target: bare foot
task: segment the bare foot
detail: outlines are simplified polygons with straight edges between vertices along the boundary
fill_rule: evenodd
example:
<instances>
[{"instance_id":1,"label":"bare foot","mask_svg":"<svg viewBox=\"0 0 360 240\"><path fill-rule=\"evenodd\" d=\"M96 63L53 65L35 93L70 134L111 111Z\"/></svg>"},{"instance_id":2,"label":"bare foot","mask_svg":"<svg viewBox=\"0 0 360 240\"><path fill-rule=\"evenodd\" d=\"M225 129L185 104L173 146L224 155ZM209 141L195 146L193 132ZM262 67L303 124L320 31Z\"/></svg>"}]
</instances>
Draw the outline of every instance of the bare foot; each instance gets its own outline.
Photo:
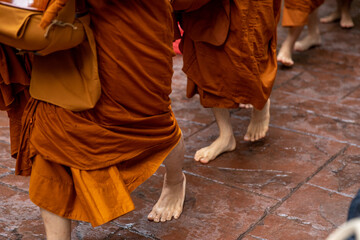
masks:
<instances>
[{"instance_id":1,"label":"bare foot","mask_svg":"<svg viewBox=\"0 0 360 240\"><path fill-rule=\"evenodd\" d=\"M327 16L322 18L320 18L320 22L323 23L331 23L340 20L340 26L343 28L350 28L354 27L354 23L350 14L349 10L342 10L341 14L339 11L334 12Z\"/></svg>"},{"instance_id":2,"label":"bare foot","mask_svg":"<svg viewBox=\"0 0 360 240\"><path fill-rule=\"evenodd\" d=\"M351 13L347 11L343 11L341 15L340 26L343 28L352 28L354 27L354 23L350 14Z\"/></svg>"},{"instance_id":3,"label":"bare foot","mask_svg":"<svg viewBox=\"0 0 360 240\"><path fill-rule=\"evenodd\" d=\"M241 108L249 109L254 107L250 104L244 104L240 103L239 106Z\"/></svg>"},{"instance_id":4,"label":"bare foot","mask_svg":"<svg viewBox=\"0 0 360 240\"><path fill-rule=\"evenodd\" d=\"M213 160L219 155L222 153L235 150L236 146L236 141L234 136L232 135L228 137L222 136L220 135L210 146L206 147L203 148L197 151L194 157L195 161L200 161L200 162L205 164L212 160Z\"/></svg>"},{"instance_id":5,"label":"bare foot","mask_svg":"<svg viewBox=\"0 0 360 240\"><path fill-rule=\"evenodd\" d=\"M285 66L290 67L294 65L294 61L292 59L292 49L284 42L280 49L279 54L278 52L277 60Z\"/></svg>"},{"instance_id":6,"label":"bare foot","mask_svg":"<svg viewBox=\"0 0 360 240\"><path fill-rule=\"evenodd\" d=\"M299 41L296 41L294 46L294 50L297 51L305 51L313 47L321 45L321 39L320 34L314 35L310 35L310 34L306 36L306 37Z\"/></svg>"},{"instance_id":7,"label":"bare foot","mask_svg":"<svg viewBox=\"0 0 360 240\"><path fill-rule=\"evenodd\" d=\"M334 12L327 16L322 18L320 18L320 22L323 23L330 23L334 22L338 20L340 20L341 16L341 14L337 11Z\"/></svg>"},{"instance_id":8,"label":"bare foot","mask_svg":"<svg viewBox=\"0 0 360 240\"><path fill-rule=\"evenodd\" d=\"M249 126L248 127L247 132L244 137L244 140L253 142L265 137L266 133L267 133L269 124L270 116L270 100L269 98L263 109L259 111L254 108L252 114L252 115Z\"/></svg>"},{"instance_id":9,"label":"bare foot","mask_svg":"<svg viewBox=\"0 0 360 240\"><path fill-rule=\"evenodd\" d=\"M185 198L186 178L183 173L183 179L181 182L173 183L169 183L165 173L163 186L161 195L159 199L148 216L148 220L156 222L163 222L170 221L172 218L177 219L179 218L182 212Z\"/></svg>"}]
</instances>

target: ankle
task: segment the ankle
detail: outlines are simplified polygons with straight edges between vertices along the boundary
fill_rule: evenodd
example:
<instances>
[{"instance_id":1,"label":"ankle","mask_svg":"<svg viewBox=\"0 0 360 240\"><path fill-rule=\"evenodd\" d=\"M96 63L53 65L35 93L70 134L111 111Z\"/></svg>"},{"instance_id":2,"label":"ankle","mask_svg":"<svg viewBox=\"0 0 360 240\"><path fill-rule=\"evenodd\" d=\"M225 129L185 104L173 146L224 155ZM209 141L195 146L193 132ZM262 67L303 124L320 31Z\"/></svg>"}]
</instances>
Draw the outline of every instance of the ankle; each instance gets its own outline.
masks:
<instances>
[{"instance_id":1,"label":"ankle","mask_svg":"<svg viewBox=\"0 0 360 240\"><path fill-rule=\"evenodd\" d=\"M225 131L221 133L220 132L219 139L223 140L230 141L234 139L235 139L235 137L232 130L230 131L226 131L225 133Z\"/></svg>"},{"instance_id":2,"label":"ankle","mask_svg":"<svg viewBox=\"0 0 360 240\"><path fill-rule=\"evenodd\" d=\"M165 181L166 185L168 185L173 186L178 185L183 183L185 177L183 172L180 173L182 174L172 174L170 178L169 176L168 178L169 174L166 174L165 177Z\"/></svg>"}]
</instances>

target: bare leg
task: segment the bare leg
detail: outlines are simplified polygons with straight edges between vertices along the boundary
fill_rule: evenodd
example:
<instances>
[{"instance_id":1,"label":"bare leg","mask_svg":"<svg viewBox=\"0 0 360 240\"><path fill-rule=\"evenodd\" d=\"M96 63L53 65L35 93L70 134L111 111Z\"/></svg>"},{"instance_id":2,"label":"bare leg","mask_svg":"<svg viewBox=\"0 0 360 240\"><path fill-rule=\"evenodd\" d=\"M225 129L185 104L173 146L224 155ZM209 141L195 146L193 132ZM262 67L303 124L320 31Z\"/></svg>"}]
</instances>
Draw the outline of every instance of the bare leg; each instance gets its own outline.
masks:
<instances>
[{"instance_id":1,"label":"bare leg","mask_svg":"<svg viewBox=\"0 0 360 240\"><path fill-rule=\"evenodd\" d=\"M277 57L277 61L281 62L284 65L289 67L293 65L294 63L292 59L292 52L295 42L298 38L301 33L303 26L299 26L301 27L290 27L289 30L287 37L284 42L283 42L278 55Z\"/></svg>"},{"instance_id":2,"label":"bare leg","mask_svg":"<svg viewBox=\"0 0 360 240\"><path fill-rule=\"evenodd\" d=\"M317 9L309 16L308 31L308 35L300 41L296 41L294 46L294 50L299 51L304 51L309 49L312 47L317 46L321 44L321 39L319 26L318 21L318 9Z\"/></svg>"},{"instance_id":3,"label":"bare leg","mask_svg":"<svg viewBox=\"0 0 360 240\"><path fill-rule=\"evenodd\" d=\"M268 130L269 123L270 117L270 100L269 98L263 109L261 110L256 110L254 107L253 110L251 120L247 130L247 132L243 139L246 141L256 141L262 138L264 138Z\"/></svg>"},{"instance_id":4,"label":"bare leg","mask_svg":"<svg viewBox=\"0 0 360 240\"><path fill-rule=\"evenodd\" d=\"M343 0L337 0L337 7L336 11L335 11L329 15L325 17L321 18L320 17L320 22L323 23L329 23L334 22L338 20L340 20L341 16L341 7L342 3L341 1Z\"/></svg>"},{"instance_id":5,"label":"bare leg","mask_svg":"<svg viewBox=\"0 0 360 240\"><path fill-rule=\"evenodd\" d=\"M182 172L182 168L184 155L185 152L183 139L182 137L180 141L177 145L170 153L164 161L164 164L166 169L166 173L164 177L164 181L161 195L159 199L148 216L148 219L157 222L162 222L169 221L173 218L178 219L182 213L185 196L185 192L186 180L185 176Z\"/></svg>"},{"instance_id":6,"label":"bare leg","mask_svg":"<svg viewBox=\"0 0 360 240\"><path fill-rule=\"evenodd\" d=\"M71 220L61 217L44 209L40 208L41 215L44 223L47 239L48 240L70 240L71 238Z\"/></svg>"},{"instance_id":7,"label":"bare leg","mask_svg":"<svg viewBox=\"0 0 360 240\"><path fill-rule=\"evenodd\" d=\"M351 17L350 11L352 0L337 0L337 7L336 11L325 17L320 19L320 22L325 23L330 23L335 21L340 20L340 26L343 28L350 28L354 27L354 23Z\"/></svg>"},{"instance_id":8,"label":"bare leg","mask_svg":"<svg viewBox=\"0 0 360 240\"><path fill-rule=\"evenodd\" d=\"M222 108L212 108L212 110L219 128L220 135L210 146L203 148L197 151L194 157L195 161L199 161L202 163L207 163L215 158L222 153L229 151L233 151L236 147L236 142L231 124L230 119L230 113L228 109Z\"/></svg>"},{"instance_id":9,"label":"bare leg","mask_svg":"<svg viewBox=\"0 0 360 240\"><path fill-rule=\"evenodd\" d=\"M354 27L354 23L352 19L350 11L351 5L352 0L343 0L342 3L341 9L341 13L340 26L343 28L350 28Z\"/></svg>"}]
</instances>

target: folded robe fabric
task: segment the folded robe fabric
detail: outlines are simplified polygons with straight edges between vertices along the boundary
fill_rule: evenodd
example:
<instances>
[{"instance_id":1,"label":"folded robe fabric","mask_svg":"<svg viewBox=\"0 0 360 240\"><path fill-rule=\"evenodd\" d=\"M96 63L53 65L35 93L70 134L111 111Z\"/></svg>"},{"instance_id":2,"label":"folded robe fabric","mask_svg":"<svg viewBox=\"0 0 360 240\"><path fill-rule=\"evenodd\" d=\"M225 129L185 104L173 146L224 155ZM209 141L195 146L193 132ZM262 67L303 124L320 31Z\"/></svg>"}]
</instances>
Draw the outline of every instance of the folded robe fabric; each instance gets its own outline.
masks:
<instances>
[{"instance_id":1,"label":"folded robe fabric","mask_svg":"<svg viewBox=\"0 0 360 240\"><path fill-rule=\"evenodd\" d=\"M99 72L102 89L102 95L94 108L86 111L75 112L38 100L30 99L24 112L21 132L10 133L21 137L17 153L16 175L31 175L30 184L30 199L37 205L62 217L90 222L93 226L97 226L133 210L134 206L129 194L155 172L164 159L180 140L181 132L171 110L169 96L171 92L172 60L174 53L172 49L173 26L171 13L172 9L168 0L150 1L143 0L121 1L112 0L104 1L89 0L91 23L97 45Z\"/></svg>"},{"instance_id":2,"label":"folded robe fabric","mask_svg":"<svg viewBox=\"0 0 360 240\"><path fill-rule=\"evenodd\" d=\"M22 126L21 119L27 102L30 97L29 90L31 67L31 57L28 55L17 55L15 49L4 45L0 44L0 110L7 111L9 119L10 129L11 152L12 156L16 157L20 140L20 134Z\"/></svg>"},{"instance_id":3,"label":"folded robe fabric","mask_svg":"<svg viewBox=\"0 0 360 240\"><path fill-rule=\"evenodd\" d=\"M188 79L187 88L187 96L192 98L197 92L200 96L201 104L205 107L237 108L240 103L251 104L258 109L262 109L270 95L276 74L277 67L276 54L276 28L279 18L281 0L269 0L259 1L221 0L203 1L204 5L195 10L183 9L177 6L191 6L191 4L181 4L181 0L174 0L174 9L180 11L182 21L181 25L184 31L180 47L183 53L183 59L184 63L183 70L187 75Z\"/></svg>"},{"instance_id":4,"label":"folded robe fabric","mask_svg":"<svg viewBox=\"0 0 360 240\"><path fill-rule=\"evenodd\" d=\"M282 26L286 27L290 27L303 26L307 24L309 15L325 1L323 0L285 0L285 2L283 12Z\"/></svg>"}]
</instances>

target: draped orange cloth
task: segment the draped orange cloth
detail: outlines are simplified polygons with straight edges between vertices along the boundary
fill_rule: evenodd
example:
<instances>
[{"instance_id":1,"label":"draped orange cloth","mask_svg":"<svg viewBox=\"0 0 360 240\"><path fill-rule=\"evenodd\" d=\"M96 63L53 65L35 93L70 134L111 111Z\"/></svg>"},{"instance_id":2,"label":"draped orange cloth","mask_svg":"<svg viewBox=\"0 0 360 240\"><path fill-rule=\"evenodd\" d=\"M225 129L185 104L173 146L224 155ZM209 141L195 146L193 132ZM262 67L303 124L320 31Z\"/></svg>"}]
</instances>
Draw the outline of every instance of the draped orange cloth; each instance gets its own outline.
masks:
<instances>
[{"instance_id":1,"label":"draped orange cloth","mask_svg":"<svg viewBox=\"0 0 360 240\"><path fill-rule=\"evenodd\" d=\"M22 115L27 102L30 97L28 89L30 83L31 63L30 57L26 55L22 56L16 55L16 52L10 47L0 44L0 110L6 110L10 120L10 132L15 134L11 134L11 155L16 156L20 140L20 134L22 126L21 121Z\"/></svg>"},{"instance_id":2,"label":"draped orange cloth","mask_svg":"<svg viewBox=\"0 0 360 240\"><path fill-rule=\"evenodd\" d=\"M261 1L245 0L201 0L195 5L189 4L189 0L174 0L173 5L175 10L181 10L181 23L184 33L180 47L183 53L183 59L184 63L183 70L187 75L188 79L187 86L187 96L192 98L197 92L200 96L200 102L204 107L237 108L240 103L251 104L258 109L262 109L270 95L276 74L277 69L276 52L276 29L279 18L281 0L265 0ZM198 6L199 2L203 2L203 6ZM192 6L196 6L193 11Z\"/></svg>"},{"instance_id":3,"label":"draped orange cloth","mask_svg":"<svg viewBox=\"0 0 360 240\"><path fill-rule=\"evenodd\" d=\"M11 135L20 135L17 157L16 174L23 175L30 175L30 199L37 205L62 217L90 222L94 226L100 225L134 209L134 205L130 197L132 191L154 173L169 153L180 140L181 132L171 109L169 96L171 92L172 60L174 53L172 49L173 32L172 9L168 0L149 1L145 0L133 1L124 1L110 0L106 1L88 0L90 14L98 52L99 73L102 87L102 94L95 108L87 111L73 112L42 101L30 99L24 112L21 132L12 132ZM5 68L0 68L1 73Z\"/></svg>"},{"instance_id":4,"label":"draped orange cloth","mask_svg":"<svg viewBox=\"0 0 360 240\"><path fill-rule=\"evenodd\" d=\"M290 27L303 26L307 24L309 15L325 1L323 0L285 0L285 2L283 12L282 26L286 27Z\"/></svg>"}]
</instances>

